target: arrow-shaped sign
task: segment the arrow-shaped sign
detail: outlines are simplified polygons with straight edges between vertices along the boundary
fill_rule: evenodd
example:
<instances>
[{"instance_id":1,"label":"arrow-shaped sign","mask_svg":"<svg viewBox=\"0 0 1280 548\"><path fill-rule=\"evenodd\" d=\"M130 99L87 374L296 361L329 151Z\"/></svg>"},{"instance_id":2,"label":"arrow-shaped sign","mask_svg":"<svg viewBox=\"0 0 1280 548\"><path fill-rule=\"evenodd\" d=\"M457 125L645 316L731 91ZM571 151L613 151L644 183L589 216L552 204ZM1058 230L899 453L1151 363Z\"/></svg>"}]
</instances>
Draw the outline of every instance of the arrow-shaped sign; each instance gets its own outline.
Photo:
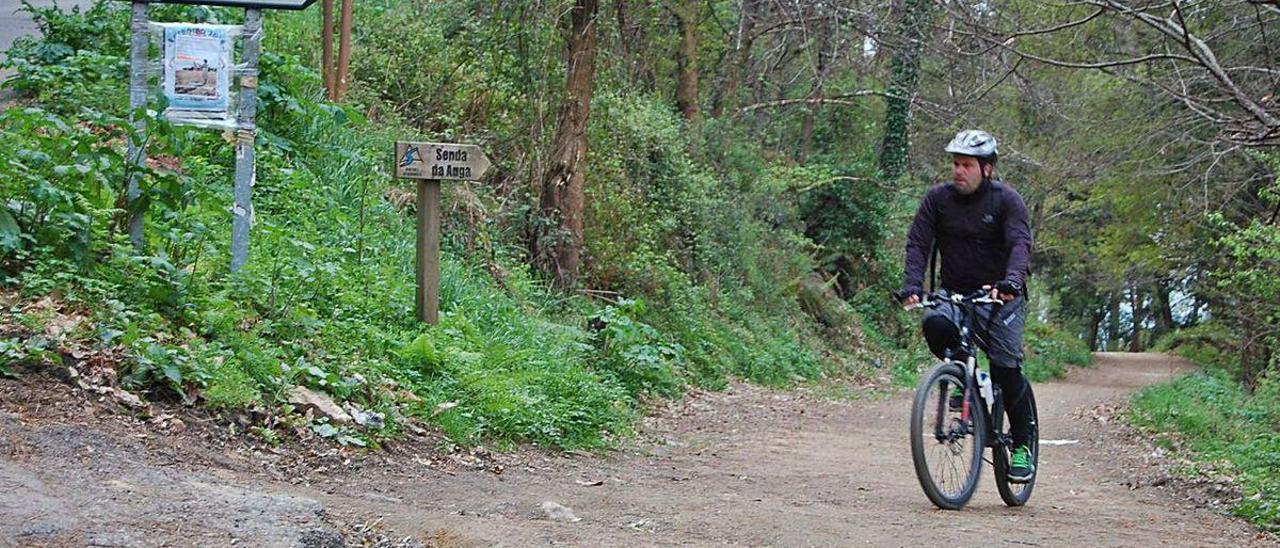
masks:
<instances>
[{"instance_id":1,"label":"arrow-shaped sign","mask_svg":"<svg viewBox=\"0 0 1280 548\"><path fill-rule=\"evenodd\" d=\"M478 180L492 164L478 145L450 143L431 143L397 142L395 176L402 178L448 180Z\"/></svg>"}]
</instances>

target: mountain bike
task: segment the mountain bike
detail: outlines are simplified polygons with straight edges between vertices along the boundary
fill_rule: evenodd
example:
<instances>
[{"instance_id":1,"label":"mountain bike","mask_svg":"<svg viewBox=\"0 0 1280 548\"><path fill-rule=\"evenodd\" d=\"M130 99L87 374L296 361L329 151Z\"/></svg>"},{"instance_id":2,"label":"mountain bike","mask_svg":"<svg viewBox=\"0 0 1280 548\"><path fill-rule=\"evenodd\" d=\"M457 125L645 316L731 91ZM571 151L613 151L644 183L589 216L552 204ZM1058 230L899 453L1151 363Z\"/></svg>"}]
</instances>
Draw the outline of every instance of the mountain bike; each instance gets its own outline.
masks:
<instances>
[{"instance_id":1,"label":"mountain bike","mask_svg":"<svg viewBox=\"0 0 1280 548\"><path fill-rule=\"evenodd\" d=\"M977 365L973 322L980 317L975 312L976 306L1000 306L1004 302L990 297L987 290L967 295L931 293L907 309L934 308L945 302L951 302L959 312L960 345L921 379L915 395L910 422L911 447L916 475L927 497L937 506L944 509L961 509L970 499L977 488L986 447L990 447L997 488L1001 498L1008 506L1023 506L1029 499L1035 484L1035 476L1025 483L1013 482L1008 476L1013 439L1006 427L1006 415L999 389ZM1038 466L1039 444L1038 417L1033 393L1028 391L1027 397L1031 398L1032 426L1029 440L1032 466Z\"/></svg>"}]
</instances>

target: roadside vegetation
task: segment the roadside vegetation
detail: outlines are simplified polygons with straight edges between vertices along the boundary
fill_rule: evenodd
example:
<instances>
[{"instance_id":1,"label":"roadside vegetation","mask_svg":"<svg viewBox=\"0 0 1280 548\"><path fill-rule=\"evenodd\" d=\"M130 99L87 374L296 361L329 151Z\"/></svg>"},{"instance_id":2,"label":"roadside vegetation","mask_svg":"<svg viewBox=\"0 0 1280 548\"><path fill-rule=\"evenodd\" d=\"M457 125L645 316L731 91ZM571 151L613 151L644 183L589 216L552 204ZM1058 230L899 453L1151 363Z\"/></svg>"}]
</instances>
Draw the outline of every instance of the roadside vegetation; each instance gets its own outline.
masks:
<instances>
[{"instance_id":1,"label":"roadside vegetation","mask_svg":"<svg viewBox=\"0 0 1280 548\"><path fill-rule=\"evenodd\" d=\"M1185 331L1164 341L1163 347L1201 364L1202 370L1171 382L1149 387L1135 396L1130 413L1132 423L1156 437L1160 445L1190 457L1195 464L1183 472L1192 475L1224 475L1234 478L1241 488L1241 499L1235 507L1235 513L1262 528L1272 531L1280 531L1280 479L1276 472L1280 467L1280 378L1271 373L1265 374L1251 390L1238 382L1240 371L1239 357L1229 350L1238 342L1232 341L1220 325L1206 324L1200 328Z\"/></svg>"}]
</instances>

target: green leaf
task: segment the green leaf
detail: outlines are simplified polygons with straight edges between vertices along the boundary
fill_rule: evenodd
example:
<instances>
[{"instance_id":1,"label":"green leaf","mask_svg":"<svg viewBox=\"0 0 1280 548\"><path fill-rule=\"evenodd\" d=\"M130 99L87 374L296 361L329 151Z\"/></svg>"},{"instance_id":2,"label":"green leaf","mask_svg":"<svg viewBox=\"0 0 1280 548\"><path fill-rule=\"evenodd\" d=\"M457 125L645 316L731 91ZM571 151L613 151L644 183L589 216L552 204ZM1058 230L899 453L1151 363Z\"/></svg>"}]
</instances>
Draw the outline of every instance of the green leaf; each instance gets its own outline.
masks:
<instances>
[{"instance_id":1,"label":"green leaf","mask_svg":"<svg viewBox=\"0 0 1280 548\"><path fill-rule=\"evenodd\" d=\"M424 333L416 338L415 340L400 350L399 355L404 359L435 367L440 365L441 361L441 357L434 344L431 339L430 334Z\"/></svg>"},{"instance_id":2,"label":"green leaf","mask_svg":"<svg viewBox=\"0 0 1280 548\"><path fill-rule=\"evenodd\" d=\"M0 250L5 252L17 250L21 245L21 232L16 221L12 215L6 208L0 207Z\"/></svg>"},{"instance_id":3,"label":"green leaf","mask_svg":"<svg viewBox=\"0 0 1280 548\"><path fill-rule=\"evenodd\" d=\"M338 443L349 446L366 447L367 443L363 440L357 437L349 435L343 435L337 438Z\"/></svg>"},{"instance_id":4,"label":"green leaf","mask_svg":"<svg viewBox=\"0 0 1280 548\"><path fill-rule=\"evenodd\" d=\"M330 424L325 423L311 425L313 432L322 437L328 438L336 436L339 432L339 429Z\"/></svg>"},{"instance_id":5,"label":"green leaf","mask_svg":"<svg viewBox=\"0 0 1280 548\"><path fill-rule=\"evenodd\" d=\"M182 383L182 374L179 368L175 365L168 365L163 368L163 373L167 379L168 379L176 386L180 386Z\"/></svg>"}]
</instances>

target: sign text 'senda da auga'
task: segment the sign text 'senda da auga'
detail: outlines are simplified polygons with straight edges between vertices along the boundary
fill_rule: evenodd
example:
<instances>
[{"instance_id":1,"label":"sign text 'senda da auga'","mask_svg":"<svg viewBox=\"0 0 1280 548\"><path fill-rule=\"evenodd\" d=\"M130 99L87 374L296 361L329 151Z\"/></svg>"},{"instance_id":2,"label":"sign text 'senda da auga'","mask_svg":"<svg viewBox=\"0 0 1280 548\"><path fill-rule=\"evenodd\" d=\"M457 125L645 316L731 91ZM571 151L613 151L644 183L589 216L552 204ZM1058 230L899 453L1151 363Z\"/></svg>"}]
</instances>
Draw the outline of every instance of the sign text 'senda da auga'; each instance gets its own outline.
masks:
<instances>
[{"instance_id":1,"label":"sign text 'senda da auga'","mask_svg":"<svg viewBox=\"0 0 1280 548\"><path fill-rule=\"evenodd\" d=\"M478 145L465 144L396 142L396 176L406 178L453 180L477 180L489 168L490 162Z\"/></svg>"}]
</instances>

